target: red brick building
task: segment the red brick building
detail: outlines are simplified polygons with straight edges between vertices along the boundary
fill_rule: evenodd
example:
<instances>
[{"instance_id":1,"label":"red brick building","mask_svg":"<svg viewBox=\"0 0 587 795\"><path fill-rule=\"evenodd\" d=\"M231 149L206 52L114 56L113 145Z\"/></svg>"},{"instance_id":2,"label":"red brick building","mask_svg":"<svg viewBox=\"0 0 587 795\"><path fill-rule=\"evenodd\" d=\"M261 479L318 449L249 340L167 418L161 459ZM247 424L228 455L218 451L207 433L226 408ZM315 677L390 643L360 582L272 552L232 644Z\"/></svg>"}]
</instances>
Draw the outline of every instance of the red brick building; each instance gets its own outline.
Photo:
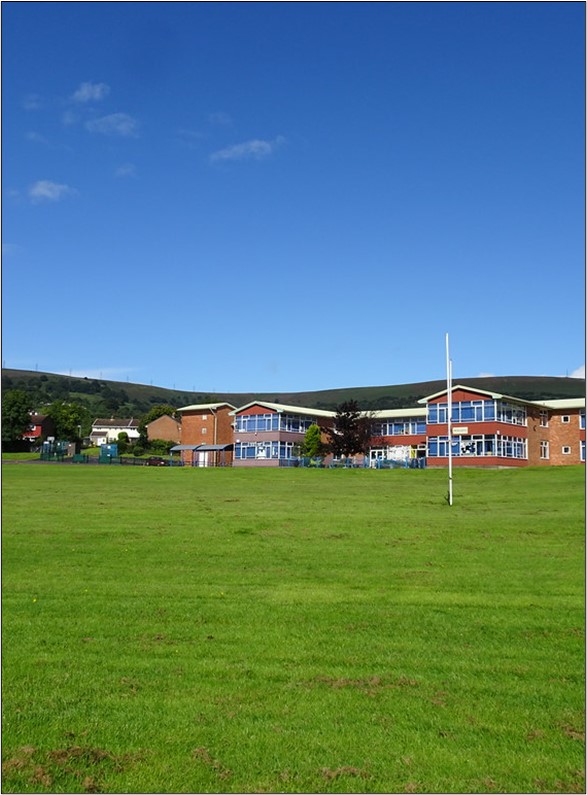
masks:
<instances>
[{"instance_id":1,"label":"red brick building","mask_svg":"<svg viewBox=\"0 0 587 795\"><path fill-rule=\"evenodd\" d=\"M207 466L228 465L232 463L233 443L232 412L235 408L231 403L212 403L191 405L178 409L181 419L181 453L184 463L196 466Z\"/></svg>"},{"instance_id":2,"label":"red brick building","mask_svg":"<svg viewBox=\"0 0 587 795\"><path fill-rule=\"evenodd\" d=\"M159 439L173 442L177 444L181 442L181 434L182 430L180 420L168 415L164 415L146 425L147 435L148 440L151 441L155 439Z\"/></svg>"}]
</instances>

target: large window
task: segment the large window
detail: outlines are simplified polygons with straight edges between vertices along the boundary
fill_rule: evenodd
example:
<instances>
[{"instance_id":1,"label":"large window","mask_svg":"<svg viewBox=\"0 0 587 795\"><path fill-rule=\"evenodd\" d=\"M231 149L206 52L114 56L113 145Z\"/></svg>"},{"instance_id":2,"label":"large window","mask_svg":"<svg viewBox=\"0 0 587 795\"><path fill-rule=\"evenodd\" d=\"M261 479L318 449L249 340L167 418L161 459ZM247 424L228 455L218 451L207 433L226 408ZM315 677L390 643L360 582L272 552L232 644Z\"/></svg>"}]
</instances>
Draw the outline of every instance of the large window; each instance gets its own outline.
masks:
<instances>
[{"instance_id":1,"label":"large window","mask_svg":"<svg viewBox=\"0 0 587 795\"><path fill-rule=\"evenodd\" d=\"M522 459L527 459L527 447L526 440L507 436L478 434L476 435L453 437L451 453L456 457L474 457L491 456ZM448 457L449 452L447 435L440 437L430 437L428 441L428 457Z\"/></svg>"},{"instance_id":2,"label":"large window","mask_svg":"<svg viewBox=\"0 0 587 795\"><path fill-rule=\"evenodd\" d=\"M253 460L282 459L292 459L297 457L294 454L294 443L290 442L268 441L266 442L236 442L234 456L236 460Z\"/></svg>"},{"instance_id":3,"label":"large window","mask_svg":"<svg viewBox=\"0 0 587 795\"><path fill-rule=\"evenodd\" d=\"M404 419L400 418L399 419L379 421L373 423L371 427L371 434L376 437L380 436L413 435L425 435L426 431L426 422L424 418L414 419L408 418Z\"/></svg>"},{"instance_id":4,"label":"large window","mask_svg":"<svg viewBox=\"0 0 587 795\"><path fill-rule=\"evenodd\" d=\"M317 424L315 419L295 415L272 413L262 414L240 415L235 418L235 432L239 433L254 432L283 431L290 432L305 433L312 424Z\"/></svg>"},{"instance_id":5,"label":"large window","mask_svg":"<svg viewBox=\"0 0 587 795\"><path fill-rule=\"evenodd\" d=\"M540 459L544 460L548 460L549 458L549 442L544 440L540 442Z\"/></svg>"},{"instance_id":6,"label":"large window","mask_svg":"<svg viewBox=\"0 0 587 795\"><path fill-rule=\"evenodd\" d=\"M489 400L477 400L475 401L458 401L452 404L452 414L451 421L456 423L492 421L496 420L505 423L525 426L527 421L526 407L501 401ZM444 403L434 404L430 403L428 407L427 424L443 424L447 422L448 404Z\"/></svg>"}]
</instances>

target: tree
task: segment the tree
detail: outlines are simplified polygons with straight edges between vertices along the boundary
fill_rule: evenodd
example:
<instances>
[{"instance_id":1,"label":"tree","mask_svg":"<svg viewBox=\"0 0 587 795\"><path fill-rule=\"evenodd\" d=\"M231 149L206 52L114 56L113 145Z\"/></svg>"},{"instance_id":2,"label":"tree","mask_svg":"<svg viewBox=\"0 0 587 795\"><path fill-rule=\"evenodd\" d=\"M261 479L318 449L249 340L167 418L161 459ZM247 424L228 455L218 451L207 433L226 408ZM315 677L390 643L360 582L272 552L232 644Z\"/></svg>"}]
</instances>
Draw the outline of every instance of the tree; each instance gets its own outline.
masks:
<instances>
[{"instance_id":1,"label":"tree","mask_svg":"<svg viewBox=\"0 0 587 795\"><path fill-rule=\"evenodd\" d=\"M47 414L53 419L55 426L55 435L57 439L72 441L81 438L90 431L91 427L92 418L89 410L85 407L75 403L67 403L60 401L54 401L47 410Z\"/></svg>"},{"instance_id":2,"label":"tree","mask_svg":"<svg viewBox=\"0 0 587 795\"><path fill-rule=\"evenodd\" d=\"M118 449L119 454L123 454L128 451L129 444L129 440L128 433L124 431L119 432L117 437Z\"/></svg>"},{"instance_id":3,"label":"tree","mask_svg":"<svg viewBox=\"0 0 587 795\"><path fill-rule=\"evenodd\" d=\"M306 430L304 441L301 446L300 452L301 456L311 458L318 458L324 456L328 451L328 447L322 440L322 433L321 429L318 425L314 424Z\"/></svg>"},{"instance_id":4,"label":"tree","mask_svg":"<svg viewBox=\"0 0 587 795\"><path fill-rule=\"evenodd\" d=\"M333 428L325 429L329 438L328 448L333 455L347 457L360 453L364 453L368 450L371 434L371 418L359 409L358 403L353 399L342 403L337 407Z\"/></svg>"},{"instance_id":5,"label":"tree","mask_svg":"<svg viewBox=\"0 0 587 795\"><path fill-rule=\"evenodd\" d=\"M1 437L3 442L8 442L20 440L23 434L29 427L31 422L30 415L33 408L32 396L23 390L9 390L2 395L2 430Z\"/></svg>"}]
</instances>

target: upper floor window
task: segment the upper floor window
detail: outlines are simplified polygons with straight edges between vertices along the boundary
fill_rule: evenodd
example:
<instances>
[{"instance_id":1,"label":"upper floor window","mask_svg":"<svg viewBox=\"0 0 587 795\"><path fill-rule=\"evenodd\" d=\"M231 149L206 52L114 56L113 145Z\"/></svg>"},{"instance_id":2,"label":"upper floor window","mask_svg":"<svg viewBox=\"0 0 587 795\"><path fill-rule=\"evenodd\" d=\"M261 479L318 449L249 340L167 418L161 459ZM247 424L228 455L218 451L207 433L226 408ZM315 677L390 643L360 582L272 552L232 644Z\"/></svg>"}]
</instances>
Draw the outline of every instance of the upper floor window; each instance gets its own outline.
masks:
<instances>
[{"instance_id":1,"label":"upper floor window","mask_svg":"<svg viewBox=\"0 0 587 795\"><path fill-rule=\"evenodd\" d=\"M315 419L295 415L271 413L265 414L241 415L236 417L235 422L235 432L252 432L283 431L290 432L305 433L312 424L317 424Z\"/></svg>"},{"instance_id":2,"label":"upper floor window","mask_svg":"<svg viewBox=\"0 0 587 795\"><path fill-rule=\"evenodd\" d=\"M404 419L398 418L398 419L375 422L371 427L371 432L372 436L416 435L424 435L426 432L426 423L424 419Z\"/></svg>"},{"instance_id":3,"label":"upper floor window","mask_svg":"<svg viewBox=\"0 0 587 795\"><path fill-rule=\"evenodd\" d=\"M525 426L527 422L527 414L524 406L501 401L489 400L476 400L474 401L458 401L452 404L452 412L451 421L456 423L485 422L495 420L510 424ZM447 422L448 406L446 402L437 404L429 404L427 420L428 424L443 424Z\"/></svg>"},{"instance_id":4,"label":"upper floor window","mask_svg":"<svg viewBox=\"0 0 587 795\"><path fill-rule=\"evenodd\" d=\"M540 410L540 427L548 427L549 415L548 411L546 410Z\"/></svg>"},{"instance_id":5,"label":"upper floor window","mask_svg":"<svg viewBox=\"0 0 587 795\"><path fill-rule=\"evenodd\" d=\"M586 425L585 420L585 409L581 409L580 414L580 427L581 429L585 429Z\"/></svg>"},{"instance_id":6,"label":"upper floor window","mask_svg":"<svg viewBox=\"0 0 587 795\"><path fill-rule=\"evenodd\" d=\"M568 415L562 415L561 418L561 422L564 424L569 424L570 422L570 416Z\"/></svg>"}]
</instances>

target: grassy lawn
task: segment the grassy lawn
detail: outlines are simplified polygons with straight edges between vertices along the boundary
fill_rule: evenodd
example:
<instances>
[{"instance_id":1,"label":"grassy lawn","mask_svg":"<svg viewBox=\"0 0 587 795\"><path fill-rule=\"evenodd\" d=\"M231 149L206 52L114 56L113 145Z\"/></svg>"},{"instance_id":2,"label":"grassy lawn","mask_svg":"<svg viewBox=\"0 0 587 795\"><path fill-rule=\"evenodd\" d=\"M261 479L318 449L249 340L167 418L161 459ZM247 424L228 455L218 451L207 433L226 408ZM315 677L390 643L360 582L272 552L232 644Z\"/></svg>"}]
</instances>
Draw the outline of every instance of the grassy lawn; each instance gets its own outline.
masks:
<instances>
[{"instance_id":1,"label":"grassy lawn","mask_svg":"<svg viewBox=\"0 0 587 795\"><path fill-rule=\"evenodd\" d=\"M3 467L3 792L584 792L584 469L578 467L455 472L455 506L446 506L446 472L430 470L227 470L42 465Z\"/></svg>"}]
</instances>

